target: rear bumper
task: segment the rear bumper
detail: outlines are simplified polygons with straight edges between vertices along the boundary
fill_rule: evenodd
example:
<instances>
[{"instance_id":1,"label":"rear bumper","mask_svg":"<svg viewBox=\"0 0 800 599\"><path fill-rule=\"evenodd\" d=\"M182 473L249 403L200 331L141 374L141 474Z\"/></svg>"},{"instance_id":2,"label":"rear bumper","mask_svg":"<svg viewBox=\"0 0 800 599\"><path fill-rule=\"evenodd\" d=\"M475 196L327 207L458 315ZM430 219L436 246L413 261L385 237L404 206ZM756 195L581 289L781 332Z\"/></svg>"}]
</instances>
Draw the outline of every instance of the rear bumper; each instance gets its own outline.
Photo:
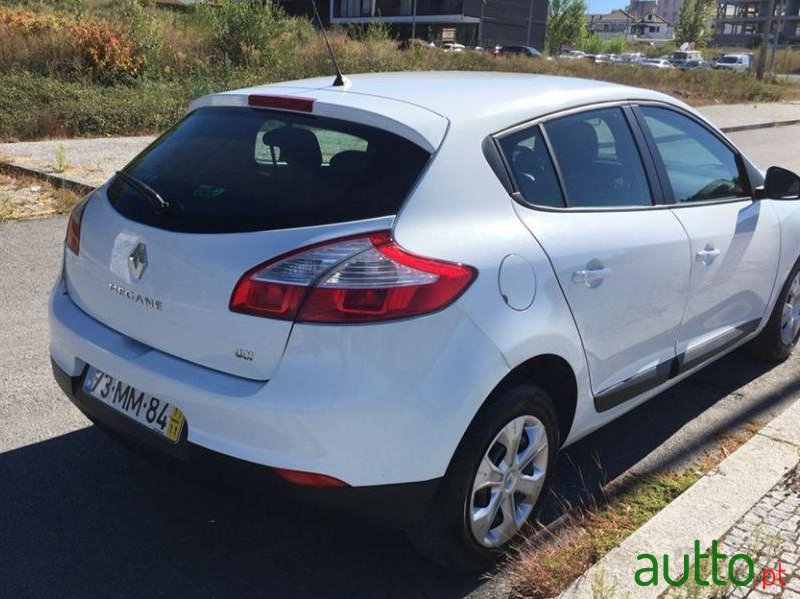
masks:
<instances>
[{"instance_id":1,"label":"rear bumper","mask_svg":"<svg viewBox=\"0 0 800 599\"><path fill-rule=\"evenodd\" d=\"M81 377L88 364L180 408L186 417L189 443L250 463L332 476L356 488L428 481L442 477L464 433L481 404L509 369L502 356L457 306L423 318L376 325L330 326L295 325L277 370L269 381L251 380L216 371L162 352L112 329L80 309L68 295L62 281L58 281L50 299L50 351L52 359L69 377ZM253 327L259 327L259 319L253 318Z\"/></svg>"},{"instance_id":2,"label":"rear bumper","mask_svg":"<svg viewBox=\"0 0 800 599\"><path fill-rule=\"evenodd\" d=\"M107 405L82 391L81 384L84 376L71 376L51 360L55 380L66 395L90 420L112 437L138 454L200 480L217 485L233 486L237 490L252 492L269 500L277 499L283 505L295 508L300 504L311 508L320 516L356 516L384 525L402 528L415 523L424 513L438 486L439 478L421 482L355 487L331 488L316 488L293 485L280 478L270 467L235 458L205 448L188 441L185 427L181 440L174 444L158 436Z\"/></svg>"}]
</instances>

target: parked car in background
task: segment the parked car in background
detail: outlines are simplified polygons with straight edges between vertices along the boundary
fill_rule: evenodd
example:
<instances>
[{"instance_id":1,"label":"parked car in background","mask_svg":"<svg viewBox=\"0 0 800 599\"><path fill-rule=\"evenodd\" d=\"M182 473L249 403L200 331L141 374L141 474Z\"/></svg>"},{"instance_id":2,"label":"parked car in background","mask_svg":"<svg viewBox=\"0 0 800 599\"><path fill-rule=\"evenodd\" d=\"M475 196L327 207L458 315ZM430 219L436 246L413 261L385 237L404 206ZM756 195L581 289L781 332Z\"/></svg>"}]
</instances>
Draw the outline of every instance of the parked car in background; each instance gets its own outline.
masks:
<instances>
[{"instance_id":1,"label":"parked car in background","mask_svg":"<svg viewBox=\"0 0 800 599\"><path fill-rule=\"evenodd\" d=\"M689 60L678 65L678 68L685 71L688 70L711 70L713 67L711 63L707 61L703 60Z\"/></svg>"},{"instance_id":2,"label":"parked car in background","mask_svg":"<svg viewBox=\"0 0 800 599\"><path fill-rule=\"evenodd\" d=\"M454 42L446 42L441 46L445 52L462 52L466 50L466 46L462 44Z\"/></svg>"},{"instance_id":3,"label":"parked car in background","mask_svg":"<svg viewBox=\"0 0 800 599\"><path fill-rule=\"evenodd\" d=\"M624 53L619 55L621 63L628 64L638 64L647 57L642 53Z\"/></svg>"},{"instance_id":4,"label":"parked car in background","mask_svg":"<svg viewBox=\"0 0 800 599\"><path fill-rule=\"evenodd\" d=\"M679 67L689 61L700 61L704 59L700 51L676 51L667 55L666 57L673 66Z\"/></svg>"},{"instance_id":5,"label":"parked car in background","mask_svg":"<svg viewBox=\"0 0 800 599\"><path fill-rule=\"evenodd\" d=\"M762 174L734 144L692 107L659 92L582 79L509 73L415 72L352 75L345 94L328 76L207 95L193 102L184 118L74 208L70 216L58 276L49 298L50 352L55 380L73 403L111 436L181 469L193 469L229 481L237 475L306 510L349 510L406 528L414 546L439 563L470 570L486 568L516 542L547 496L558 452L747 342L759 360L787 360L800 336L800 201L800 177L774 166Z\"/></svg>"},{"instance_id":6,"label":"parked car in background","mask_svg":"<svg viewBox=\"0 0 800 599\"><path fill-rule=\"evenodd\" d=\"M541 52L534 47L523 45L506 45L499 47L496 53L498 55L517 55L538 58L543 56Z\"/></svg>"},{"instance_id":7,"label":"parked car in background","mask_svg":"<svg viewBox=\"0 0 800 599\"><path fill-rule=\"evenodd\" d=\"M647 68L664 69L668 69L672 68L672 64L665 58L648 58L643 60L639 64L643 67Z\"/></svg>"},{"instance_id":8,"label":"parked car in background","mask_svg":"<svg viewBox=\"0 0 800 599\"><path fill-rule=\"evenodd\" d=\"M585 58L586 54L585 52L577 50L571 50L566 52L559 54L558 58L564 60L576 60Z\"/></svg>"},{"instance_id":9,"label":"parked car in background","mask_svg":"<svg viewBox=\"0 0 800 599\"><path fill-rule=\"evenodd\" d=\"M735 54L727 54L717 60L714 65L714 69L725 70L730 70L738 72L744 72L750 69L753 65L753 54L747 53L737 53Z\"/></svg>"}]
</instances>

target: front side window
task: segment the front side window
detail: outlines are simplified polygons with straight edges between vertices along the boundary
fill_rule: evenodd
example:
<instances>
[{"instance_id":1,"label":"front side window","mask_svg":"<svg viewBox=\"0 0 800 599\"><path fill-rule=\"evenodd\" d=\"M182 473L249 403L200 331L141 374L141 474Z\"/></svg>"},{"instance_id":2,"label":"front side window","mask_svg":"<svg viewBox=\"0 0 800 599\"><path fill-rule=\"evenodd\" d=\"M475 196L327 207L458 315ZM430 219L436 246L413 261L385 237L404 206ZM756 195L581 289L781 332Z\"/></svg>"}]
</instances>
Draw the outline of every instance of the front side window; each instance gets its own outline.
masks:
<instances>
[{"instance_id":1,"label":"front side window","mask_svg":"<svg viewBox=\"0 0 800 599\"><path fill-rule=\"evenodd\" d=\"M621 109L616 107L589 111L556 119L545 124L545 129L552 145L556 161L562 173L568 205L574 207L616 207L652 205L652 198L642 162L630 128Z\"/></svg>"},{"instance_id":2,"label":"front side window","mask_svg":"<svg viewBox=\"0 0 800 599\"><path fill-rule=\"evenodd\" d=\"M693 120L672 110L650 106L642 106L641 110L665 168L676 203L697 202L741 198L749 195L746 179L739 167L735 152L710 131Z\"/></svg>"},{"instance_id":3,"label":"front side window","mask_svg":"<svg viewBox=\"0 0 800 599\"><path fill-rule=\"evenodd\" d=\"M501 149L511 170L517 189L526 202L533 205L556 207L564 207L564 201L553 165L551 160L539 126L534 127L503 137L500 141Z\"/></svg>"}]
</instances>

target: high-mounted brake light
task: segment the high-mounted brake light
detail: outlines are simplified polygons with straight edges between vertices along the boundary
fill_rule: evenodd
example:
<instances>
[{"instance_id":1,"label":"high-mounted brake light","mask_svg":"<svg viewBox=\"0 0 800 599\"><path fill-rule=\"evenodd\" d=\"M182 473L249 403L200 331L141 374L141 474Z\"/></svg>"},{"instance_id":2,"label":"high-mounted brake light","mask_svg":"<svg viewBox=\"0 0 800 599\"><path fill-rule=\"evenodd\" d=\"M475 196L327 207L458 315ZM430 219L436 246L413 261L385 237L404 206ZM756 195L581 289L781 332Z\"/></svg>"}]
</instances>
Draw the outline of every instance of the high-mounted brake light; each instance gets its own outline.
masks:
<instances>
[{"instance_id":1,"label":"high-mounted brake light","mask_svg":"<svg viewBox=\"0 0 800 599\"><path fill-rule=\"evenodd\" d=\"M286 96L256 95L249 95L248 100L248 105L253 107L295 111L304 112L312 112L315 99Z\"/></svg>"},{"instance_id":2,"label":"high-mounted brake light","mask_svg":"<svg viewBox=\"0 0 800 599\"><path fill-rule=\"evenodd\" d=\"M69 218L65 241L67 246L74 254L79 255L80 247L81 224L85 207L89 197L87 197L74 206Z\"/></svg>"},{"instance_id":3,"label":"high-mounted brake light","mask_svg":"<svg viewBox=\"0 0 800 599\"><path fill-rule=\"evenodd\" d=\"M278 257L245 273L234 289L230 302L230 310L259 316L302 322L333 323L359 323L389 320L421 315L442 309L457 299L475 278L476 272L472 267L414 255L403 249L392 240L387 230L365 235L338 239L304 248Z\"/></svg>"}]
</instances>

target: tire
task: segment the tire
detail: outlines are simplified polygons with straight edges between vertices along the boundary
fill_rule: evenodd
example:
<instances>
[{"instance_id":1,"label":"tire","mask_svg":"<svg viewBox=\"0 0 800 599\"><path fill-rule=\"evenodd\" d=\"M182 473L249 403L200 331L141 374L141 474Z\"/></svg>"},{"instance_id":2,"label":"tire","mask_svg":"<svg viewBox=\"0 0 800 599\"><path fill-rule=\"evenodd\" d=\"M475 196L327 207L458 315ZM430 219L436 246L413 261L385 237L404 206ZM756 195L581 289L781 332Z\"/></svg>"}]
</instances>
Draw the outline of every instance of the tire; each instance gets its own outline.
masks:
<instances>
[{"instance_id":1,"label":"tire","mask_svg":"<svg viewBox=\"0 0 800 599\"><path fill-rule=\"evenodd\" d=\"M560 438L557 413L548 392L535 384L515 383L496 390L469 426L425 515L408 533L410 541L426 557L448 568L463 571L483 571L490 567L524 528L534 520L544 499L555 467ZM512 460L505 446L518 433L515 455L531 460L522 467L508 467ZM478 519L475 528L486 533L481 542L473 531L472 514L489 514ZM473 486L479 473L488 487L475 493ZM524 494L538 486L538 494ZM490 468L485 459L491 460L497 468ZM489 517L493 508L500 516ZM509 514L514 505L513 525ZM546 439L546 445L543 450L540 445ZM514 535L505 538L513 530Z\"/></svg>"},{"instance_id":2,"label":"tire","mask_svg":"<svg viewBox=\"0 0 800 599\"><path fill-rule=\"evenodd\" d=\"M796 345L800 336L800 260L793 268L782 289L768 322L760 334L750 343L749 348L751 355L762 361L771 362L781 362L787 359ZM784 318L785 309L789 311L791 316L788 323Z\"/></svg>"}]
</instances>

